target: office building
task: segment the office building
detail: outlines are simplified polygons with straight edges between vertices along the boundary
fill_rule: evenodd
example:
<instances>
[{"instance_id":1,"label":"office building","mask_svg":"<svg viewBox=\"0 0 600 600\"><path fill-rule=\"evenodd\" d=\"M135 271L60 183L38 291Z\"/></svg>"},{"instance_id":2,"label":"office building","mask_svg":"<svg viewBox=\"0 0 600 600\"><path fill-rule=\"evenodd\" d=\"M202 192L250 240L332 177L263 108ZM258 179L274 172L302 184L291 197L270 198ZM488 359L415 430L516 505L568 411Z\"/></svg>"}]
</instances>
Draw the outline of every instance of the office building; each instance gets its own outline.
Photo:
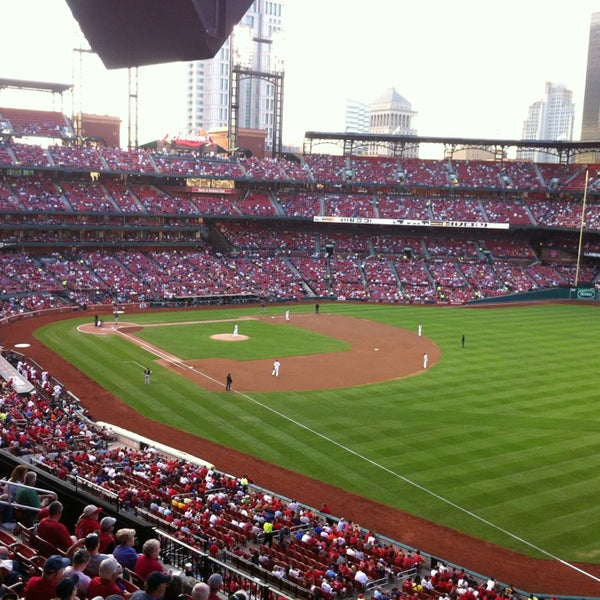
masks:
<instances>
[{"instance_id":1,"label":"office building","mask_svg":"<svg viewBox=\"0 0 600 600\"><path fill-rule=\"evenodd\" d=\"M592 14L589 34L588 51L582 122L581 137L581 141L594 141L600 139L600 12L596 12Z\"/></svg>"},{"instance_id":2,"label":"office building","mask_svg":"<svg viewBox=\"0 0 600 600\"><path fill-rule=\"evenodd\" d=\"M368 133L370 125L370 105L360 101L348 98L346 102L345 129L346 132L355 133Z\"/></svg>"},{"instance_id":3,"label":"office building","mask_svg":"<svg viewBox=\"0 0 600 600\"><path fill-rule=\"evenodd\" d=\"M600 139L600 12L592 13L589 35L585 90L584 95L581 136L581 141L595 141ZM596 153L588 153L579 157L579 162L600 162L600 156Z\"/></svg>"},{"instance_id":4,"label":"office building","mask_svg":"<svg viewBox=\"0 0 600 600\"><path fill-rule=\"evenodd\" d=\"M575 106L572 99L572 91L566 88L565 85L546 82L543 98L530 105L527 117L523 124L522 139L527 140L556 140L569 141L573 139L573 133ZM558 162L558 156L537 150L522 150L517 153L517 158L521 160L529 160L537 162Z\"/></svg>"}]
</instances>

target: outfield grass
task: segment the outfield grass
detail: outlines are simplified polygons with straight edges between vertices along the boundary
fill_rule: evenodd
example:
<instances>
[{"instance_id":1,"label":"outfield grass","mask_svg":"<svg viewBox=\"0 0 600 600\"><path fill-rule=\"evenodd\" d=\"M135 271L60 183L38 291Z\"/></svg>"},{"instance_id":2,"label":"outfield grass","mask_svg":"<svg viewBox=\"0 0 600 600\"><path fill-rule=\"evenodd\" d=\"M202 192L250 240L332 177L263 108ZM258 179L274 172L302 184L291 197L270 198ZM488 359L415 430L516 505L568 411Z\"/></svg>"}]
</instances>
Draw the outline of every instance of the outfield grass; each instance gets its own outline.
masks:
<instances>
[{"instance_id":1,"label":"outfield grass","mask_svg":"<svg viewBox=\"0 0 600 600\"><path fill-rule=\"evenodd\" d=\"M154 364L152 386L145 386L138 364L148 364L153 356L115 336L80 335L74 327L84 319L57 322L35 332L37 337L110 391L148 417L431 520L533 556L556 555L566 560L600 561L596 538L600 519L594 502L600 493L600 442L598 345L600 338L600 307L593 305L541 305L487 309L326 304L321 310L384 322L414 331L421 322L424 334L441 347L442 359L426 372L399 381L340 390L255 394L224 403L224 393L210 393ZM178 313L146 313L126 318L142 324L230 318L259 314L256 308L229 309ZM249 358L273 356L270 347L280 356L306 352L300 331L263 324L270 341L262 349L254 348ZM175 326L145 330L143 336L167 335L158 345L183 358L196 358L188 334L199 340L195 325L185 329ZM335 349L339 341L324 337L318 342ZM214 344L220 349L245 344ZM232 332L232 323L220 332ZM466 335L465 349L459 341Z\"/></svg>"}]
</instances>

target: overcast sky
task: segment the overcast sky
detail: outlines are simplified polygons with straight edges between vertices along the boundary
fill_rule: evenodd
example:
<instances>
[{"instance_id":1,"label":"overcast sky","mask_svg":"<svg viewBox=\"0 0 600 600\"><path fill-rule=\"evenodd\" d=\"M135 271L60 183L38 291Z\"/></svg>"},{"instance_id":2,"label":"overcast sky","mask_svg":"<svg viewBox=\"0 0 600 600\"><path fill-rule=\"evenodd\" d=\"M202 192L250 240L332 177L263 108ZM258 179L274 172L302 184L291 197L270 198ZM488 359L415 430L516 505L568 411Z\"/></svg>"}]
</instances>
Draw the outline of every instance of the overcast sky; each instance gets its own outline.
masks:
<instances>
[{"instance_id":1,"label":"overcast sky","mask_svg":"<svg viewBox=\"0 0 600 600\"><path fill-rule=\"evenodd\" d=\"M301 144L305 130L343 131L346 97L370 102L392 86L411 103L417 114L413 124L419 135L443 136L519 138L529 105L543 96L545 82L563 83L572 91L576 107L575 140L580 134L590 18L593 11L600 11L599 0L505 0L501 3L478 0L369 0L285 0L286 52L283 143ZM3 54L1 77L73 83L75 47L79 45L79 29L64 0L2 0ZM140 68L139 122L141 143L185 128L185 67L183 63ZM126 135L127 103L127 70L106 71L97 56L81 55L85 72L83 102L83 112L120 115L124 120L123 129ZM0 93L0 105L37 104L38 108L52 108L50 97L25 100L3 89ZM62 110L71 115L71 105Z\"/></svg>"}]
</instances>

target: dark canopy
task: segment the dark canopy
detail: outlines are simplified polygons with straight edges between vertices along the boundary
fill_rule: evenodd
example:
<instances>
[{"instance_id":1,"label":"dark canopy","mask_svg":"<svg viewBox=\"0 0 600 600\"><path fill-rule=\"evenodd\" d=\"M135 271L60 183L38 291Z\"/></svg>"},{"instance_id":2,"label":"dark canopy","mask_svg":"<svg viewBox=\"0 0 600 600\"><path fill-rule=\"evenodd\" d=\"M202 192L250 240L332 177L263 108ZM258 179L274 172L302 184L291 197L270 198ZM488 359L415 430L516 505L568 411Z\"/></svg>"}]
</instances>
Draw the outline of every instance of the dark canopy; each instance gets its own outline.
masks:
<instances>
[{"instance_id":1,"label":"dark canopy","mask_svg":"<svg viewBox=\"0 0 600 600\"><path fill-rule=\"evenodd\" d=\"M66 0L73 14L92 49L109 69L138 66L177 61L200 60L214 57L226 40L234 27L251 6L253 0Z\"/></svg>"}]
</instances>

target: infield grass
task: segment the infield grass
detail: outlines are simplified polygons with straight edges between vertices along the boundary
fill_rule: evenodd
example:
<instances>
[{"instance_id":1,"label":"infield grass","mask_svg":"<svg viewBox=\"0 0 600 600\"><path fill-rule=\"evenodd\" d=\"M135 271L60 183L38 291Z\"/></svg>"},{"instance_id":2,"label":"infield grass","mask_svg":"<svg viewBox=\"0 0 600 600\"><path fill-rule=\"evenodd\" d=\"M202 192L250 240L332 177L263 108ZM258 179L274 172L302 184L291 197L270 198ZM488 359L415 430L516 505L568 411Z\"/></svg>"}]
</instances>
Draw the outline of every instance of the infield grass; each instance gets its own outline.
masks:
<instances>
[{"instance_id":1,"label":"infield grass","mask_svg":"<svg viewBox=\"0 0 600 600\"><path fill-rule=\"evenodd\" d=\"M237 321L240 335L245 335L250 338L242 343L221 343L213 341L210 336L226 333L232 335L234 322L226 321L218 321L210 323L191 323L147 328L136 334L140 338L184 360L211 358L227 358L238 361L243 360L253 360L269 357L273 358L317 353L342 351L351 348L348 343L285 323L271 323L255 320ZM288 342L293 339L293 344Z\"/></svg>"},{"instance_id":2,"label":"infield grass","mask_svg":"<svg viewBox=\"0 0 600 600\"><path fill-rule=\"evenodd\" d=\"M141 367L156 357L116 336L83 335L75 327L91 318L61 321L37 330L36 337L145 416L186 431L469 534L538 558L551 554L570 561L600 562L597 540L600 516L595 500L600 496L600 378L599 373L600 307L595 305L540 305L498 308L396 307L376 305L322 304L320 310L382 322L414 331L421 322L424 334L441 348L441 360L426 372L388 383L336 390L240 395L208 392L154 363L152 386L144 386ZM213 355L205 338L212 325L146 328L142 336L183 359L218 355L226 345L229 357L244 359L233 354L241 344L215 344ZM260 336L266 338L247 358L279 356L343 349L339 340L306 338L304 330L261 323ZM260 314L254 307L198 311L141 313L123 319L143 324L235 318ZM285 307L269 307L268 313L283 314ZM220 332L233 332L233 324L228 322ZM312 311L312 306L299 307L292 312ZM250 322L240 321L242 334ZM322 498L334 507L336 499ZM459 342L465 334L465 349Z\"/></svg>"}]
</instances>

